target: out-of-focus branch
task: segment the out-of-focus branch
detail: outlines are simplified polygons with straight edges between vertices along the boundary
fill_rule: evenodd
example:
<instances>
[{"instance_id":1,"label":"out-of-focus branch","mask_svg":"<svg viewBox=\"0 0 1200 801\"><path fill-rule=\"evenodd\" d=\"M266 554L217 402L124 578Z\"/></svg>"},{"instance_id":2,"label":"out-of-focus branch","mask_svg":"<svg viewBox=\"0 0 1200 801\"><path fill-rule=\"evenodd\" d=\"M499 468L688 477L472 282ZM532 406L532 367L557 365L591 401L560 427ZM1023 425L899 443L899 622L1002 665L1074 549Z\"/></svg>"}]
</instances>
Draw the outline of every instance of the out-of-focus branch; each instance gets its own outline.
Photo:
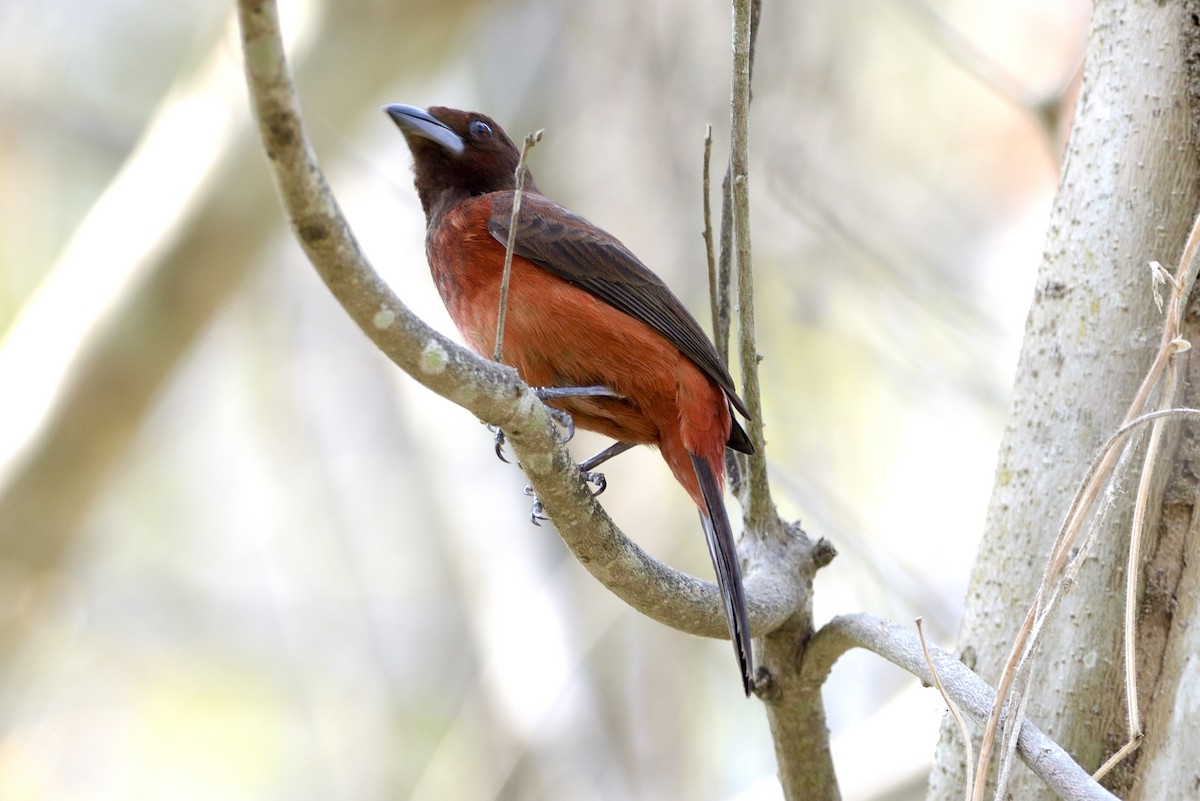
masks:
<instances>
[{"instance_id":1,"label":"out-of-focus branch","mask_svg":"<svg viewBox=\"0 0 1200 801\"><path fill-rule=\"evenodd\" d=\"M37 381L50 372L49 386L37 388L39 418L24 423L28 432L21 442L4 443L0 479L0 560L26 587L7 587L9 597L32 597L43 580L61 565L88 510L108 479L111 466L123 456L162 387L194 341L252 271L265 244L277 234L278 222L261 211L274 205L273 190L261 170L261 151L235 101L239 77L228 74L228 42L222 39L192 74L184 75L164 100L130 159L94 207L39 292L5 336L0 376L11 414L17 392L30 393ZM406 63L394 57L399 17L421 24L427 35L461 16L445 13L446 1L420 0L394 12L373 3L368 15L361 0L346 0L323 9L319 47L304 50L299 73L315 101L331 119L351 119ZM0 610L0 671L25 631L29 615ZM435 45L413 41L402 57L414 63L434 57ZM46 339L77 328L61 355ZM172 176L169 194L157 183L171 164L189 165ZM205 115L205 148L196 147L196 109ZM128 208L126 200L157 203L154 214ZM355 62L353 81L339 80L338 64ZM61 299L86 300L68 309ZM168 220L162 210L165 205L178 211Z\"/></svg>"},{"instance_id":2,"label":"out-of-focus branch","mask_svg":"<svg viewBox=\"0 0 1200 801\"><path fill-rule=\"evenodd\" d=\"M823 683L836 660L851 648L860 647L872 651L917 677L927 686L933 683L919 639L912 630L866 613L836 617L820 629L810 640L804 653L801 671L805 681L818 688ZM1116 796L1100 785L1059 746L1026 719L1021 725L1017 747L1019 755L1028 767L1062 798L1071 801L1116 801ZM979 724L987 720L996 692L952 654L939 648L931 647L932 660L947 694L960 708Z\"/></svg>"},{"instance_id":3,"label":"out-of-focus branch","mask_svg":"<svg viewBox=\"0 0 1200 801\"><path fill-rule=\"evenodd\" d=\"M275 4L269 0L241 0L238 5L247 80L263 143L289 221L313 266L343 308L382 352L423 385L503 429L530 482L569 548L594 577L632 606L664 624L700 636L727 637L723 606L715 586L656 562L620 532L592 496L566 449L557 441L555 429L544 406L510 368L483 359L440 335L415 316L377 275L364 256L328 188L306 137L281 41ZM773 630L807 602L806 589L793 578L810 553L796 548L793 561L776 561L746 582L752 629L759 635Z\"/></svg>"},{"instance_id":4,"label":"out-of-focus branch","mask_svg":"<svg viewBox=\"0 0 1200 801\"><path fill-rule=\"evenodd\" d=\"M914 19L925 28L931 41L942 49L952 62L1018 109L1030 115L1041 132L1056 166L1061 164L1062 154L1059 142L1063 120L1063 101L1078 75L1083 55L1081 48L1068 74L1063 75L1057 85L1041 92L1034 92L1002 65L989 57L945 19L924 0L907 0L906 4Z\"/></svg>"}]
</instances>

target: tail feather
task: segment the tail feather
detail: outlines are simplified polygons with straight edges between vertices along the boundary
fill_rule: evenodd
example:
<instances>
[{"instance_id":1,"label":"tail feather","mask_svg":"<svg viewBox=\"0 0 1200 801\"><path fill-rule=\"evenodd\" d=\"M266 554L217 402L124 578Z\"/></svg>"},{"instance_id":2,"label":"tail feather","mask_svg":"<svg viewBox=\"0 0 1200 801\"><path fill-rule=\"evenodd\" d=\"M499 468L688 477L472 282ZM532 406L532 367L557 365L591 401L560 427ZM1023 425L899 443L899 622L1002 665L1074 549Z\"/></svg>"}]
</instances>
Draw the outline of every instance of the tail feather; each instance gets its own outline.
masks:
<instances>
[{"instance_id":1,"label":"tail feather","mask_svg":"<svg viewBox=\"0 0 1200 801\"><path fill-rule=\"evenodd\" d=\"M707 458L689 453L704 501L700 514L717 579L717 584L723 599L733 647L740 667L745 693L749 696L753 683L753 653L740 566L731 526L724 504L721 485L717 473Z\"/></svg>"}]
</instances>

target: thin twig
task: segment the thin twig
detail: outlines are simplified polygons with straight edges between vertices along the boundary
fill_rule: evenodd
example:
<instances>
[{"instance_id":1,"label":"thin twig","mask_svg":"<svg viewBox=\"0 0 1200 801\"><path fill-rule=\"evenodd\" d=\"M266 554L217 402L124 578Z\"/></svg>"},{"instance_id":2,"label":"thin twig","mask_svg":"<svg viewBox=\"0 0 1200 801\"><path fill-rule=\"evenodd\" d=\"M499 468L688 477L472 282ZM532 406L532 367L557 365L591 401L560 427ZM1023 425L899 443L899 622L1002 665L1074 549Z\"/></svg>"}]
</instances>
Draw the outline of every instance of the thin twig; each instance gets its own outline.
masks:
<instances>
[{"instance_id":1,"label":"thin twig","mask_svg":"<svg viewBox=\"0 0 1200 801\"><path fill-rule=\"evenodd\" d=\"M702 234L705 244L706 259L709 285L710 306L714 338L719 348L720 312L719 290L716 259L714 246L710 195L711 189L711 177L710 172L712 144L712 125L708 124L705 131L702 170L702 184L703 230ZM724 365L728 366L727 351L721 353Z\"/></svg>"},{"instance_id":2,"label":"thin twig","mask_svg":"<svg viewBox=\"0 0 1200 801\"><path fill-rule=\"evenodd\" d=\"M749 128L751 49L756 17L752 7L759 0L735 0L734 7L731 156L734 238L736 246L739 314L739 347L744 398L749 410L748 433L755 450L748 458L747 486L749 497L746 513L749 529L762 532L779 519L771 496L767 474L761 396L758 375L759 356L756 345L754 287L751 240L749 184Z\"/></svg>"},{"instance_id":3,"label":"thin twig","mask_svg":"<svg viewBox=\"0 0 1200 801\"><path fill-rule=\"evenodd\" d=\"M907 5L915 18L929 33L930 40L940 47L951 61L992 91L1021 111L1030 115L1041 131L1055 161L1061 161L1061 155L1055 147L1055 139L1061 120L1061 101L1073 82L1082 58L1082 52L1078 53L1073 62L1075 66L1065 75L1051 91L1036 93L998 62L987 55L951 24L924 0L907 0Z\"/></svg>"},{"instance_id":4,"label":"thin twig","mask_svg":"<svg viewBox=\"0 0 1200 801\"><path fill-rule=\"evenodd\" d=\"M719 245L717 268L717 283L718 313L714 328L714 341L723 364L729 365L730 352L730 336L732 312L732 294L730 290L732 278L733 248L733 217L731 164L727 164L721 187L721 216L718 235Z\"/></svg>"},{"instance_id":5,"label":"thin twig","mask_svg":"<svg viewBox=\"0 0 1200 801\"><path fill-rule=\"evenodd\" d=\"M1026 644L1010 674L1006 665L1006 675L1014 675L1015 679L1006 695L1010 709L1008 715L1022 716L1028 705L1033 674L1037 666L1035 661L1043 638L1060 605L1073 585L1102 529L1102 525L1120 495L1116 482L1109 482L1083 537L1072 558L1067 562L1055 585L1039 588L1030 611L1034 618L1022 632L1027 635ZM1001 758L995 797L1003 799L1013 763L1013 738L1015 734L1007 722L1002 738ZM1120 438L1114 438L1111 445L1115 449L1125 439L1125 444L1113 469L1113 475L1125 475L1137 446L1137 438L1129 436L1131 429ZM1010 710L1015 698L1017 709L1015 713Z\"/></svg>"},{"instance_id":6,"label":"thin twig","mask_svg":"<svg viewBox=\"0 0 1200 801\"><path fill-rule=\"evenodd\" d=\"M972 791L970 779L974 774L974 758L971 734L957 705L947 692L941 680L940 675L933 661L925 635L923 617L917 617L915 622L925 662L936 687L960 731L964 744L967 781L964 796L969 801Z\"/></svg>"},{"instance_id":7,"label":"thin twig","mask_svg":"<svg viewBox=\"0 0 1200 801\"><path fill-rule=\"evenodd\" d=\"M982 799L981 783L986 781L987 765L998 724L1006 701L1011 697L1016 673L1036 649L1042 631L1086 557L1093 537L1089 536L1060 574L1056 584L1040 588L1020 628L1001 674L994 706L985 726L976 773L975 799ZM1200 409L1179 407L1147 413L1124 424L1103 444L1084 481L1085 485L1091 480L1099 464L1108 462L1110 454L1116 460L1117 449L1132 432L1149 422L1167 416L1200 417ZM1095 533L1095 522L1089 531ZM1085 488L1081 485L1077 497Z\"/></svg>"},{"instance_id":8,"label":"thin twig","mask_svg":"<svg viewBox=\"0 0 1200 801\"><path fill-rule=\"evenodd\" d=\"M1123 422L1127 423L1143 411L1154 389L1165 371L1172 356L1182 350L1178 340L1179 321L1182 314L1182 303L1186 303L1197 276L1194 265L1200 248L1200 213L1194 220L1173 279L1172 303L1167 307L1168 319L1164 322L1163 333L1155 359L1138 389ZM1068 513L1064 529L1087 509L1095 499L1098 486L1088 494L1077 494ZM1074 543L1065 542L1062 531L1052 552L1058 560ZM1106 471L1106 464L1093 464L1089 470L1090 484L1098 483L1094 477ZM1152 291L1157 295L1157 291L1152 285Z\"/></svg>"},{"instance_id":9,"label":"thin twig","mask_svg":"<svg viewBox=\"0 0 1200 801\"><path fill-rule=\"evenodd\" d=\"M992 59L923 0L907 0L906 4L915 17L928 31L933 42L941 47L954 63L958 65L984 85L1021 110L1031 112L1040 104L1033 91L997 61Z\"/></svg>"},{"instance_id":10,"label":"thin twig","mask_svg":"<svg viewBox=\"0 0 1200 801\"><path fill-rule=\"evenodd\" d=\"M1027 690L1032 680L1032 675L1036 665L1030 660L1019 666L1018 679L1015 685L1018 702L1015 710L1009 709L1004 721L1004 728L1002 734L1002 757L994 795L995 801L1000 801L1007 798L1007 785L1011 775L1015 760L1021 721L1025 720L1029 697Z\"/></svg>"},{"instance_id":11,"label":"thin twig","mask_svg":"<svg viewBox=\"0 0 1200 801\"><path fill-rule=\"evenodd\" d=\"M856 614L836 617L814 634L806 645L801 666L802 680L815 686L823 683L835 661L850 648L859 647L872 651L927 683L933 680L923 658L921 646L913 632L908 628L872 615ZM1028 720L1020 720L1017 753L1025 763L1059 798L1071 801L1116 801L1116 796L1093 780L1066 751ZM988 684L953 655L935 646L929 649L946 691L964 713L977 722L985 720L995 703L996 693Z\"/></svg>"},{"instance_id":12,"label":"thin twig","mask_svg":"<svg viewBox=\"0 0 1200 801\"><path fill-rule=\"evenodd\" d=\"M1151 486L1168 417L1154 420L1147 446L1137 492L1130 532L1130 545L1127 560L1123 642L1128 741L1096 773L1098 779L1140 746L1143 738L1138 697L1137 657L1137 596L1141 571L1141 551L1146 529ZM1176 276L1167 276L1157 262L1151 262L1152 290L1161 311L1163 304L1157 289L1160 284L1169 283L1172 289L1163 334L1164 350L1173 349L1173 354L1190 349L1190 344L1180 338L1180 323L1187 298L1182 295L1184 277L1183 272L1187 267L1189 249L1194 250L1194 241L1200 234L1200 215L1194 224ZM1159 396L1166 403L1175 395L1179 378L1178 359L1169 359Z\"/></svg>"},{"instance_id":13,"label":"thin twig","mask_svg":"<svg viewBox=\"0 0 1200 801\"><path fill-rule=\"evenodd\" d=\"M1127 712L1128 734L1131 742L1141 733L1140 711L1137 696L1136 645L1137 633L1137 593L1141 571L1141 548L1143 540L1152 481L1166 419L1161 418L1154 421L1147 444L1138 485L1130 534L1130 544L1127 560L1123 647L1125 659L1125 685ZM1168 398L1173 395L1177 381L1177 372L1173 360L1165 378L1163 395Z\"/></svg>"},{"instance_id":14,"label":"thin twig","mask_svg":"<svg viewBox=\"0 0 1200 801\"><path fill-rule=\"evenodd\" d=\"M1093 779L1098 781L1129 755L1139 748L1144 740L1144 735L1139 731L1129 742L1110 757L1093 775Z\"/></svg>"},{"instance_id":15,"label":"thin twig","mask_svg":"<svg viewBox=\"0 0 1200 801\"><path fill-rule=\"evenodd\" d=\"M515 174L516 182L508 234L505 247L505 255L500 292L495 345L493 360L502 363L504 334L513 255L520 209L523 196L525 178L527 173L526 162L528 153L536 143L541 140L544 130L539 130L525 137Z\"/></svg>"}]
</instances>

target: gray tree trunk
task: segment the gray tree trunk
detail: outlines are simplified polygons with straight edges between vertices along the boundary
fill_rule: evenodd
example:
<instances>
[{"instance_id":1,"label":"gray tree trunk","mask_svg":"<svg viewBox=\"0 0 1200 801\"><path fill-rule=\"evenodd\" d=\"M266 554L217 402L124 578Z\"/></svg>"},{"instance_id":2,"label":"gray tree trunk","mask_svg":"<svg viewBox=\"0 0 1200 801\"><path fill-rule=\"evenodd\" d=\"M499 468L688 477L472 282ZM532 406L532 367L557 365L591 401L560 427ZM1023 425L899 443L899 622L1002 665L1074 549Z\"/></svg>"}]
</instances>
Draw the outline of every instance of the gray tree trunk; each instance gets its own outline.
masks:
<instances>
[{"instance_id":1,"label":"gray tree trunk","mask_svg":"<svg viewBox=\"0 0 1200 801\"><path fill-rule=\"evenodd\" d=\"M983 540L969 590L958 646L965 661L994 685L1039 583L1047 555L1076 488L1101 444L1117 428L1156 352L1163 322L1152 296L1147 262L1156 259L1173 273L1197 207L1197 159L1193 144L1192 95L1196 33L1195 3L1097 2L1078 106L1025 336ZM1196 466L1190 466L1190 435L1172 438L1161 457L1172 477L1153 506L1145 545L1139 665L1147 743L1104 781L1119 796L1151 799L1196 797L1198 734L1179 711L1200 704L1200 685L1185 678L1187 654L1197 653L1197 601ZM1127 740L1123 690L1122 622L1126 557L1136 478L1126 478L1090 556L1043 642L1027 715L1092 772ZM964 780L961 739L952 726L944 726L931 781L929 799L960 799ZM1009 792L1016 800L1053 797L1022 765L1017 768ZM1195 382L1184 381L1177 402L1197 406ZM1182 554L1193 555L1185 569Z\"/></svg>"}]
</instances>

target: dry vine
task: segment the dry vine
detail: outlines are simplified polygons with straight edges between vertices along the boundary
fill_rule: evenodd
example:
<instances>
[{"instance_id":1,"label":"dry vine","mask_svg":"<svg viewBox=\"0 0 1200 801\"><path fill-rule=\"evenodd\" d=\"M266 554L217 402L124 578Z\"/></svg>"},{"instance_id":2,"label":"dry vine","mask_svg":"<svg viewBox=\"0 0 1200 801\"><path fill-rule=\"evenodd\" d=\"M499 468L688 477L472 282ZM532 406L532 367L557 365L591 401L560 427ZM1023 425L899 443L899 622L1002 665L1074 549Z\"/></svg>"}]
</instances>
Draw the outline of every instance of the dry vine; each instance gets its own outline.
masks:
<instances>
[{"instance_id":1,"label":"dry vine","mask_svg":"<svg viewBox=\"0 0 1200 801\"><path fill-rule=\"evenodd\" d=\"M1128 436L1145 422L1153 422L1135 504L1127 576L1125 624L1125 665L1129 742L1108 760L1094 776L1098 779L1137 747L1142 735L1136 694L1135 650L1137 581L1140 574L1140 548L1151 476L1157 466L1155 457L1163 426L1171 416L1200 414L1197 410L1168 408L1177 381L1174 356L1191 348L1179 333L1184 307L1196 278L1196 256L1200 243L1200 215L1195 220L1174 275L1166 279L1172 287L1158 351L1119 428L1099 452L1082 481L1051 550L1040 587L1013 644L999 682L999 691L983 736L974 784L974 800L982 801L992 748L1005 709L1016 709L1023 716L1040 635L1052 618L1062 597L1068 591L1098 533L1100 520L1112 496L1120 466L1130 461L1136 441ZM1006 725L1002 738L1002 753L995 798L1002 798L1011 767L1015 727ZM1162 408L1149 413L1145 412L1156 391ZM1083 528L1099 499L1090 527ZM1152 276L1161 281L1161 267ZM1100 499L1106 486L1110 488L1109 494ZM1154 294L1162 307L1155 283Z\"/></svg>"}]
</instances>

